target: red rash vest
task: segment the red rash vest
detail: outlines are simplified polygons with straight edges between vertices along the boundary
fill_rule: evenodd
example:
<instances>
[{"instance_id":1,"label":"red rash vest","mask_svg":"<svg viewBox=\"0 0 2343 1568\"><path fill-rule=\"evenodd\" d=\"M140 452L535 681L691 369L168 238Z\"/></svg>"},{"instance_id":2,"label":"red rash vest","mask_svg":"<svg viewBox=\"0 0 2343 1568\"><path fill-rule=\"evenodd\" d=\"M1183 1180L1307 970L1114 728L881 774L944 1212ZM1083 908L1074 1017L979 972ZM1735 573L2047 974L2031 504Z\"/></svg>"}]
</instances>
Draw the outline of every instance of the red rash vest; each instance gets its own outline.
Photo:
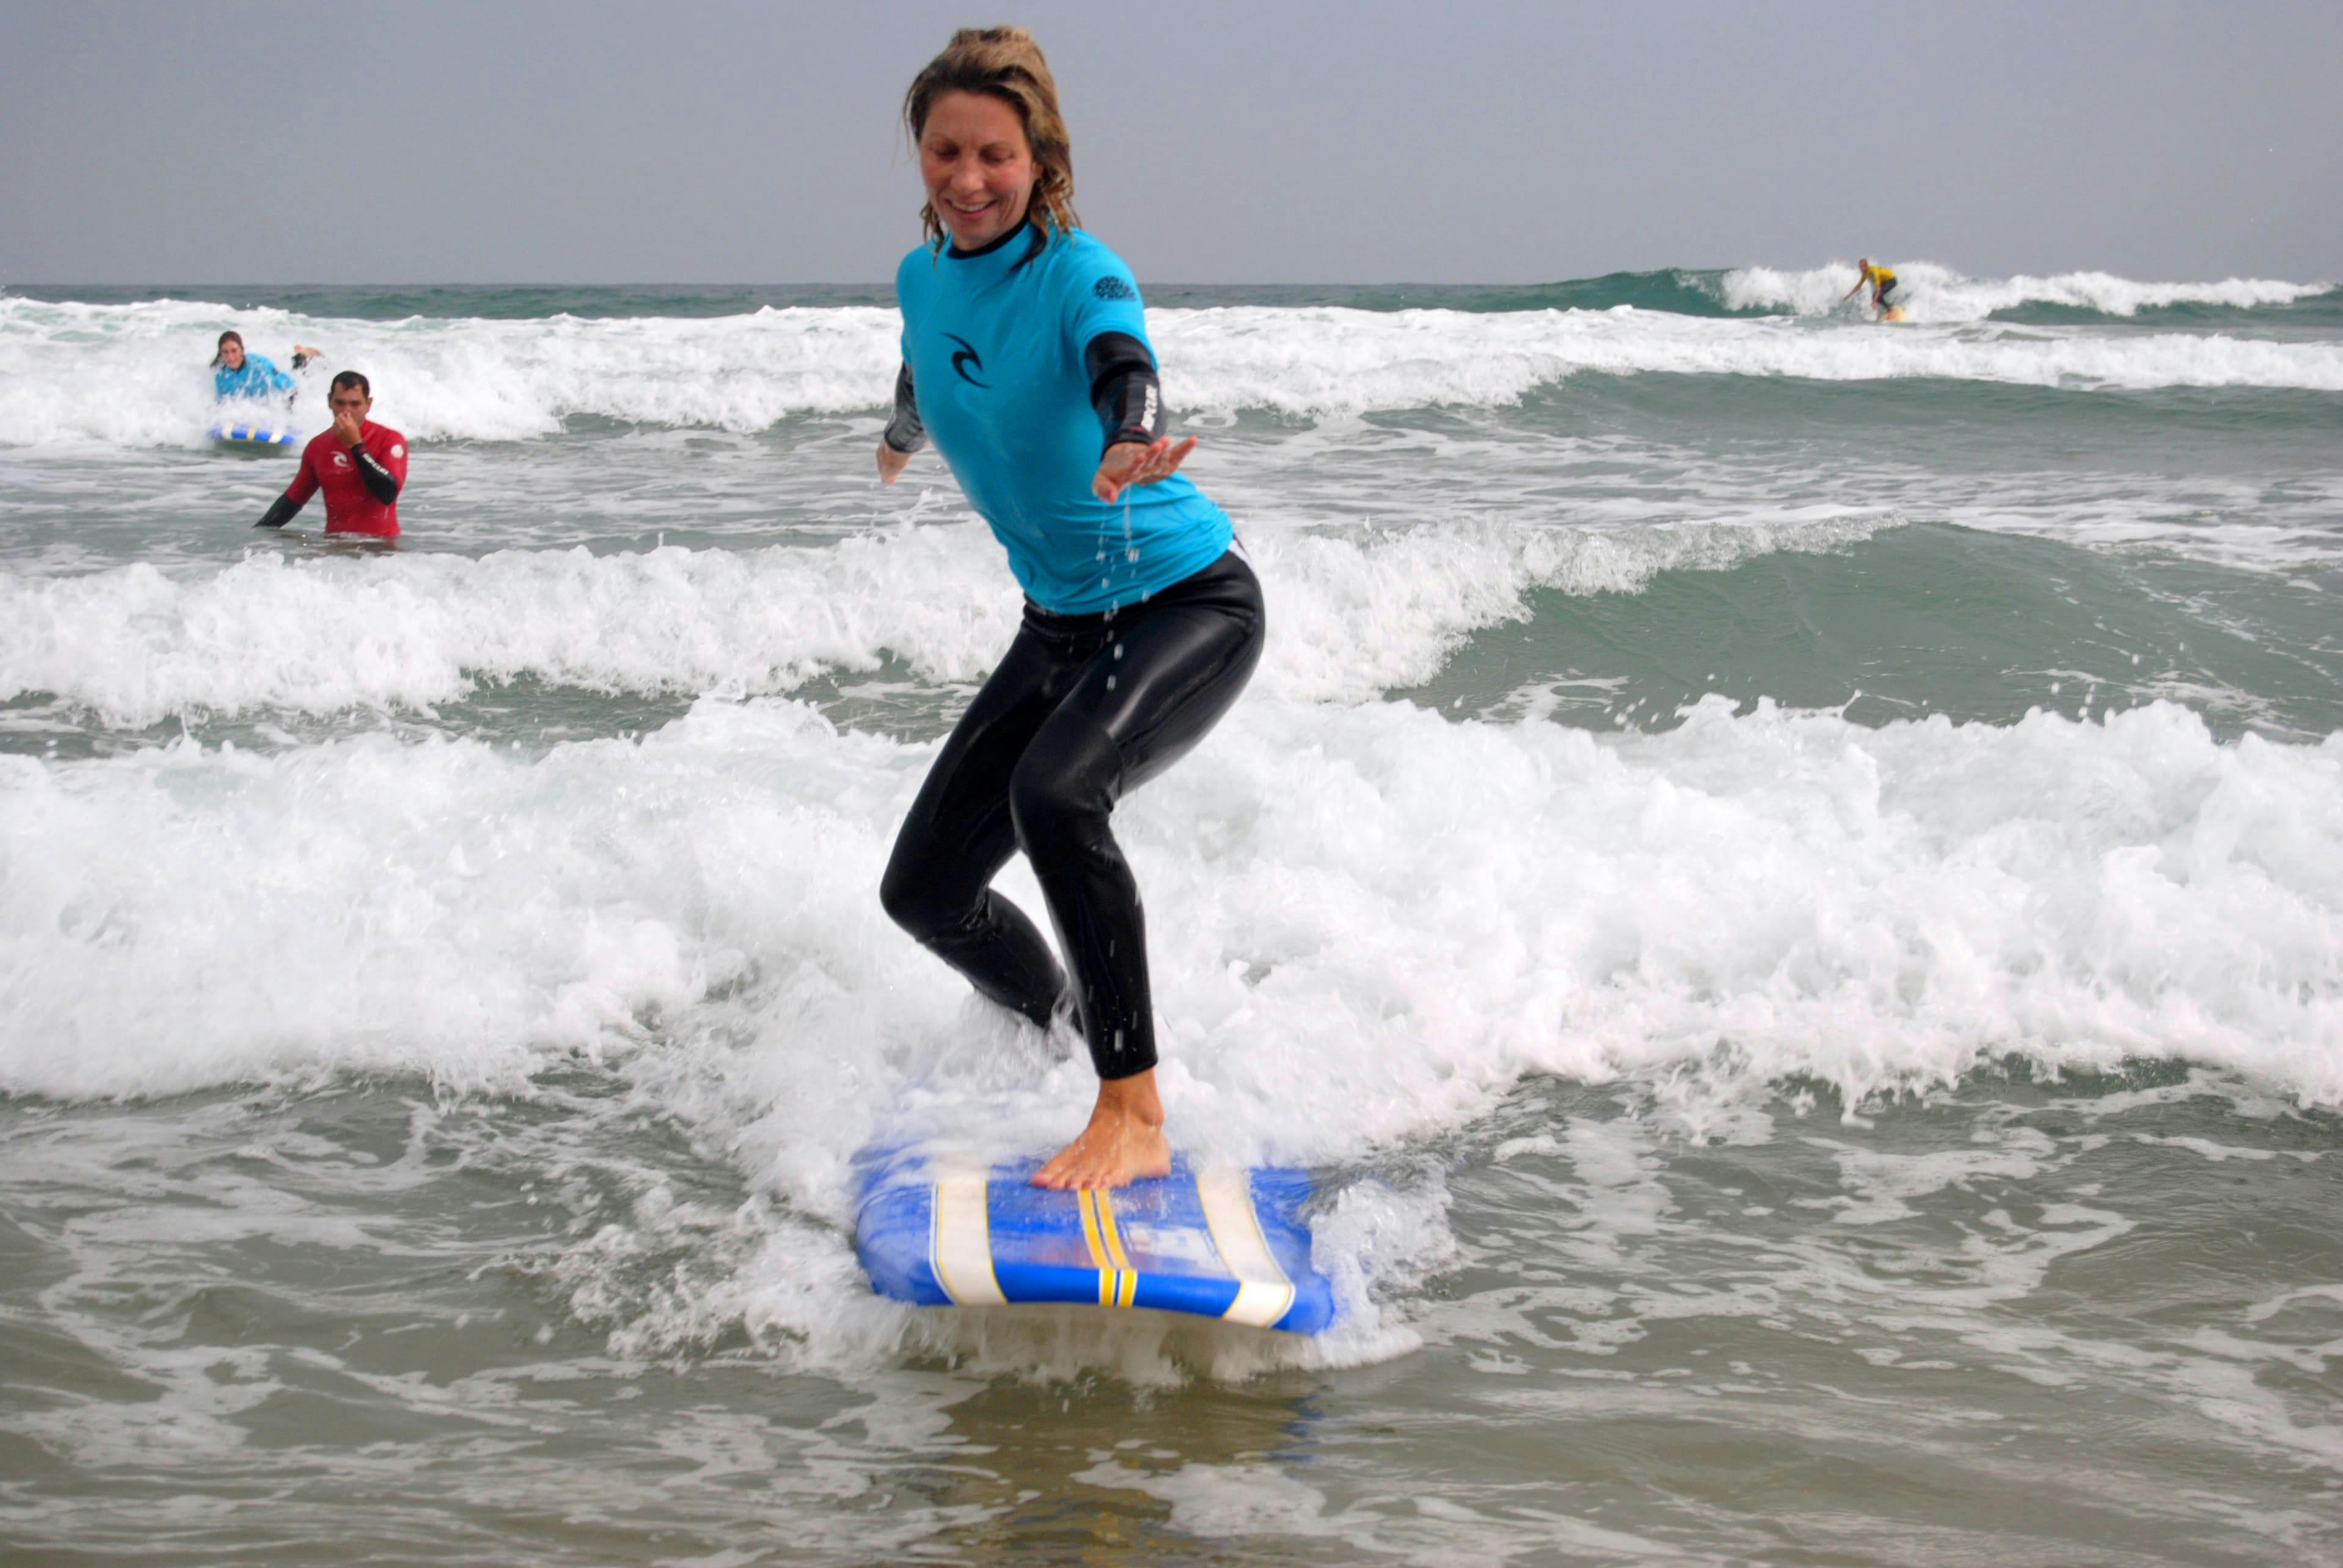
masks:
<instances>
[{"instance_id":1,"label":"red rash vest","mask_svg":"<svg viewBox=\"0 0 2343 1568\"><path fill-rule=\"evenodd\" d=\"M381 502L368 490L353 459L332 429L314 437L304 448L297 475L284 495L297 508L321 489L325 497L326 533L356 533L390 539L399 534L396 501ZM405 437L396 430L367 420L362 426L363 448L403 487L407 467L407 450Z\"/></svg>"}]
</instances>

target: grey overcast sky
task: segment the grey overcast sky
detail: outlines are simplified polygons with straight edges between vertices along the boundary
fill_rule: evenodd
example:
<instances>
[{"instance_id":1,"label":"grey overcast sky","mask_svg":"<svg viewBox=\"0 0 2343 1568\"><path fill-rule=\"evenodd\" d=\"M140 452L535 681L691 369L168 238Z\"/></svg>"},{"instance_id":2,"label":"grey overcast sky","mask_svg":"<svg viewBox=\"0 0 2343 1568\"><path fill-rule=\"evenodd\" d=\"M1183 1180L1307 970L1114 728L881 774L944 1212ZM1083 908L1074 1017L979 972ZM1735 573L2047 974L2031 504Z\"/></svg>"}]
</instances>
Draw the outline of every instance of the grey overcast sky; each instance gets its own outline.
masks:
<instances>
[{"instance_id":1,"label":"grey overcast sky","mask_svg":"<svg viewBox=\"0 0 2343 1568\"><path fill-rule=\"evenodd\" d=\"M1992 274L2097 269L2146 278L2343 278L2343 0L1767 4L1499 4L1485 0L1131 5L1095 0L817 5L676 0L155 4L0 2L0 283L852 282L883 280L917 235L916 173L892 118L908 79L959 24L1018 21L1036 31L1061 83L1085 223L1160 282L1528 282L1659 266L1807 266L1863 253Z\"/></svg>"}]
</instances>

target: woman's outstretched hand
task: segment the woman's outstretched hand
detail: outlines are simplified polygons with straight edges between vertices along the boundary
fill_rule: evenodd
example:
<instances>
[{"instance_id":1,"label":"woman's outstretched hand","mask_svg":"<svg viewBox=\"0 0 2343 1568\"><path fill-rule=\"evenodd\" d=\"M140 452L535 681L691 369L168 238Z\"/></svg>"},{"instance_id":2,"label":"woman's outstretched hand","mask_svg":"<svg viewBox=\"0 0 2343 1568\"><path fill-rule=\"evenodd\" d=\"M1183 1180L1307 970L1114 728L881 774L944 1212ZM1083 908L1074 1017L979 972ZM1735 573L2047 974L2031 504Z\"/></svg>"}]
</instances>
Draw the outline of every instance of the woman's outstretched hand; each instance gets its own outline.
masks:
<instances>
[{"instance_id":1,"label":"woman's outstretched hand","mask_svg":"<svg viewBox=\"0 0 2343 1568\"><path fill-rule=\"evenodd\" d=\"M911 455L899 451L883 440L879 444L877 455L878 472L882 485L891 485L910 463Z\"/></svg>"},{"instance_id":2,"label":"woman's outstretched hand","mask_svg":"<svg viewBox=\"0 0 2343 1568\"><path fill-rule=\"evenodd\" d=\"M1119 498L1126 487L1154 483L1174 473L1198 443L1194 436L1177 442L1167 437L1145 446L1136 441L1120 443L1108 448L1091 481L1093 492L1100 500L1111 503Z\"/></svg>"}]
</instances>

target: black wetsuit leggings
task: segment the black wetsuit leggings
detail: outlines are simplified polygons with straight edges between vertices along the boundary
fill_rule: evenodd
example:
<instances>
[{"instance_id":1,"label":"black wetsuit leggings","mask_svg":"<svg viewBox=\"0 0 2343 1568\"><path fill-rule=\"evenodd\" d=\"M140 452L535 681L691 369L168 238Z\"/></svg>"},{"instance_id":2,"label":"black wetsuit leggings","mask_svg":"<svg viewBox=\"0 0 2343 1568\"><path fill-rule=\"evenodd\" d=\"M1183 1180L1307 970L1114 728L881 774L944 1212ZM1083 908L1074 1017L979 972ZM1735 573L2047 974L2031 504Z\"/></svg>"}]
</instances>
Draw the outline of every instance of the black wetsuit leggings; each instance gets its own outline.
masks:
<instances>
[{"instance_id":1,"label":"black wetsuit leggings","mask_svg":"<svg viewBox=\"0 0 2343 1568\"><path fill-rule=\"evenodd\" d=\"M900 829L880 890L889 915L990 998L1045 1027L1068 993L1065 978L1031 920L988 885L1013 850L1021 849L1033 868L1076 983L1071 996L1101 1079L1121 1079L1153 1068L1156 1059L1141 906L1133 877L1111 831L1110 816L1120 797L1159 773L1192 748L1232 706L1257 665L1266 631L1261 585L1242 556L1232 549L1200 572L1115 615L1059 616L1028 603L1017 638L953 729Z\"/></svg>"}]
</instances>

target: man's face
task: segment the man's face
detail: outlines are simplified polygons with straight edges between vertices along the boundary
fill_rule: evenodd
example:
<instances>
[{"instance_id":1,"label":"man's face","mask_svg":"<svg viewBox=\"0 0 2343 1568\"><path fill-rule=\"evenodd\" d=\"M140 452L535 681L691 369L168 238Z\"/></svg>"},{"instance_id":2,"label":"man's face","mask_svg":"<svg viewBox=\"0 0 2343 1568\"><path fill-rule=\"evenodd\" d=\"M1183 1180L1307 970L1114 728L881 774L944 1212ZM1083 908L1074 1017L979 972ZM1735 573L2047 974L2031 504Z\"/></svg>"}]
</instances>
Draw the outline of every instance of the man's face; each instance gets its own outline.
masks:
<instances>
[{"instance_id":1,"label":"man's face","mask_svg":"<svg viewBox=\"0 0 2343 1568\"><path fill-rule=\"evenodd\" d=\"M328 404L330 412L337 417L346 414L363 422L371 407L371 397L354 387L335 387L329 394Z\"/></svg>"},{"instance_id":2,"label":"man's face","mask_svg":"<svg viewBox=\"0 0 2343 1568\"><path fill-rule=\"evenodd\" d=\"M224 367L231 371L240 370L245 359L244 347L239 341L230 340L220 346L217 352L219 360Z\"/></svg>"}]
</instances>

